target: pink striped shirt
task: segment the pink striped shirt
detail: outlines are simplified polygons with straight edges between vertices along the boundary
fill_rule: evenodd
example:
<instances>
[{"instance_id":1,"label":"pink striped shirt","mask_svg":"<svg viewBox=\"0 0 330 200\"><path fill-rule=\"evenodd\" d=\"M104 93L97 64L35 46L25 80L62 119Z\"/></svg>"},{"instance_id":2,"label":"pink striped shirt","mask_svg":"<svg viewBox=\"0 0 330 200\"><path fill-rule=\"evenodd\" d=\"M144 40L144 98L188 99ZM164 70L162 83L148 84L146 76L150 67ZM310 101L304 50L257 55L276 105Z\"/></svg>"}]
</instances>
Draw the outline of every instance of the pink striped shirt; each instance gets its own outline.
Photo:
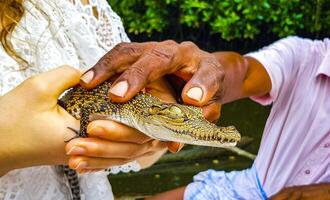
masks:
<instances>
[{"instance_id":1,"label":"pink striped shirt","mask_svg":"<svg viewBox=\"0 0 330 200\"><path fill-rule=\"evenodd\" d=\"M258 176L268 197L278 192L281 188L289 186L326 182L330 182L330 39L312 41L312 40L295 37L288 37L256 52L245 55L256 58L266 69L271 79L272 85L272 89L268 95L261 97L252 97L252 99L263 105L272 104L272 108L265 127L261 144L257 158L254 163Z\"/></svg>"}]
</instances>

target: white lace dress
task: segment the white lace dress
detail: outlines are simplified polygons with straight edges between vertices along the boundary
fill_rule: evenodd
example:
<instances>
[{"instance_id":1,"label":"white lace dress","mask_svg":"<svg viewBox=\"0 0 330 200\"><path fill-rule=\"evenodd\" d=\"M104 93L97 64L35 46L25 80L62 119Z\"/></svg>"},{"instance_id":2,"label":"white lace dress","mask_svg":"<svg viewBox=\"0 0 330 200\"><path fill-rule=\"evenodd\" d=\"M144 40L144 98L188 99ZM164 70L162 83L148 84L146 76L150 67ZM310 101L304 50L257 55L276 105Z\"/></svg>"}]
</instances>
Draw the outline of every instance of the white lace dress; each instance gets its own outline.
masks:
<instances>
[{"instance_id":1,"label":"white lace dress","mask_svg":"<svg viewBox=\"0 0 330 200\"><path fill-rule=\"evenodd\" d=\"M15 30L12 36L13 45L16 50L31 66L26 69L21 71L17 62L7 55L2 47L0 47L0 95L4 94L32 75L38 74L61 65L67 64L84 70L89 68L95 64L99 58L112 48L116 44L123 41L129 41L118 15L113 11L105 0L89 0L89 5L84 5L78 0L25 0L24 4L26 11L24 16ZM10 172L0 178L0 200L66 200L71 198L70 190L64 177L64 175L51 166L41 166L15 170ZM98 200L113 199L112 191L105 172L87 174L79 176L82 193L82 199L91 200ZM139 167L133 163L125 166L112 168L113 172L117 172L123 170L137 169Z\"/></svg>"}]
</instances>

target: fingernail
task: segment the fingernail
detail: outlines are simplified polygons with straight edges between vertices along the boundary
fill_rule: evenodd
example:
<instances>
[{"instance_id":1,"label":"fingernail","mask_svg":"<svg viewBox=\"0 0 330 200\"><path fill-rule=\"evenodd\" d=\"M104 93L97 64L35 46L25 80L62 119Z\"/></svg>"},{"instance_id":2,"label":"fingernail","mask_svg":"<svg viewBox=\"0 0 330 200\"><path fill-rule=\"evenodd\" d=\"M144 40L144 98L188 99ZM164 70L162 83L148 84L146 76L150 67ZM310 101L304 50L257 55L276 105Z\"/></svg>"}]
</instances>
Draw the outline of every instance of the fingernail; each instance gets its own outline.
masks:
<instances>
[{"instance_id":1,"label":"fingernail","mask_svg":"<svg viewBox=\"0 0 330 200\"><path fill-rule=\"evenodd\" d=\"M176 153L178 152L183 148L184 144L182 143L172 142L167 143L168 145L168 150L172 153Z\"/></svg>"},{"instance_id":2,"label":"fingernail","mask_svg":"<svg viewBox=\"0 0 330 200\"><path fill-rule=\"evenodd\" d=\"M77 170L78 169L82 169L87 167L87 162L85 161L79 161L79 162L75 168Z\"/></svg>"},{"instance_id":3,"label":"fingernail","mask_svg":"<svg viewBox=\"0 0 330 200\"><path fill-rule=\"evenodd\" d=\"M201 100L203 96L203 92L201 88L199 87L194 87L190 89L189 89L187 93L186 94L188 97L197 101L201 101Z\"/></svg>"},{"instance_id":4,"label":"fingernail","mask_svg":"<svg viewBox=\"0 0 330 200\"><path fill-rule=\"evenodd\" d=\"M128 86L128 85L127 81L122 81L118 83L115 86L110 89L110 93L114 94L115 95L120 97L124 97L126 92L127 92Z\"/></svg>"},{"instance_id":5,"label":"fingernail","mask_svg":"<svg viewBox=\"0 0 330 200\"><path fill-rule=\"evenodd\" d=\"M83 75L80 79L85 83L89 83L93 78L94 76L94 71L89 71Z\"/></svg>"},{"instance_id":6,"label":"fingernail","mask_svg":"<svg viewBox=\"0 0 330 200\"><path fill-rule=\"evenodd\" d=\"M84 148L76 146L73 146L67 153L67 155L80 155L85 153L86 152Z\"/></svg>"},{"instance_id":7,"label":"fingernail","mask_svg":"<svg viewBox=\"0 0 330 200\"><path fill-rule=\"evenodd\" d=\"M103 135L104 131L105 130L101 127L97 125L94 125L92 126L87 130L89 134L96 135Z\"/></svg>"},{"instance_id":8,"label":"fingernail","mask_svg":"<svg viewBox=\"0 0 330 200\"><path fill-rule=\"evenodd\" d=\"M183 143L179 143L177 146L177 147L174 153L177 153L183 148L184 144Z\"/></svg>"},{"instance_id":9,"label":"fingernail","mask_svg":"<svg viewBox=\"0 0 330 200\"><path fill-rule=\"evenodd\" d=\"M184 144L182 143L180 143L179 147L177 152L181 151L184 146Z\"/></svg>"}]
</instances>

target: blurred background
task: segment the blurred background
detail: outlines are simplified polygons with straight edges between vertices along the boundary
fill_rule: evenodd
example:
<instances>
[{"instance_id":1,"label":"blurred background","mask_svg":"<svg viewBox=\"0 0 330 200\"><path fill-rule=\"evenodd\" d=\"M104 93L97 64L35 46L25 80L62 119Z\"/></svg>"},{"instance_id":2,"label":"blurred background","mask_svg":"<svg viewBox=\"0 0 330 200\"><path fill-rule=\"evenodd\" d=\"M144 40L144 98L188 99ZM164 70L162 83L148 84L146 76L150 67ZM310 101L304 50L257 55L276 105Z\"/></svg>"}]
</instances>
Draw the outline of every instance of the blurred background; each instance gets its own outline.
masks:
<instances>
[{"instance_id":1,"label":"blurred background","mask_svg":"<svg viewBox=\"0 0 330 200\"><path fill-rule=\"evenodd\" d=\"M185 41L193 41L202 49L209 51L236 51L244 54L258 49L286 36L295 35L313 39L322 39L330 36L330 0L108 0L111 7L121 18L131 41L140 42L151 41L160 41L168 39L172 39L178 42ZM243 169L251 166L253 160L246 158L225 150L205 147L187 146L178 154L167 154L151 168L135 173L113 175L109 176L115 195L124 199L133 199L157 193L184 185L192 181L192 176L201 171L209 169L226 170L226 171ZM257 153L265 123L271 107L263 107L250 100L246 99L224 105L222 109L222 115L218 125L225 126L234 124L245 138L239 147L257 155Z\"/></svg>"}]
</instances>

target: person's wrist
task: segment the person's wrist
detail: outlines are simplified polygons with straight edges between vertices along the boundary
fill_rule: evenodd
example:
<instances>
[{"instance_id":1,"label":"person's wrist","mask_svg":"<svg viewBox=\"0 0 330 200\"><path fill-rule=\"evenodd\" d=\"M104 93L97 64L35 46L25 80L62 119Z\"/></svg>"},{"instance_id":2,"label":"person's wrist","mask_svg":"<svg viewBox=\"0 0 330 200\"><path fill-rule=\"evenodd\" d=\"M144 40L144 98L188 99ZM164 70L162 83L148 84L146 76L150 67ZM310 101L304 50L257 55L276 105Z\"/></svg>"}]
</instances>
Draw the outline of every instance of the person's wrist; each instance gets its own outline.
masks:
<instances>
[{"instance_id":1,"label":"person's wrist","mask_svg":"<svg viewBox=\"0 0 330 200\"><path fill-rule=\"evenodd\" d=\"M7 173L12 170L17 169L35 166L44 165L52 165L63 164L67 163L68 159L65 153L64 148L64 141L62 142L63 144L49 145L50 147L45 148L46 144L37 145L33 145L33 142L28 142L30 141L25 140L27 145L18 143L13 145L4 146L5 150L1 153L0 160L5 163L1 163L2 167L1 168L0 175ZM52 148L51 146L56 147Z\"/></svg>"},{"instance_id":2,"label":"person's wrist","mask_svg":"<svg viewBox=\"0 0 330 200\"><path fill-rule=\"evenodd\" d=\"M0 176L5 174L12 170L17 169L41 165L49 165L66 164L68 161L68 157L65 153L65 137L68 133L63 132L57 135L58 136L49 137L49 139L45 138L35 135L37 137L31 137L31 135L23 132L14 132L9 129L5 129L3 126L0 130L1 133L7 133L2 135L2 143L0 147Z\"/></svg>"},{"instance_id":3,"label":"person's wrist","mask_svg":"<svg viewBox=\"0 0 330 200\"><path fill-rule=\"evenodd\" d=\"M58 112L56 116L52 114L43 118L47 121L53 121L53 128L50 133L39 135L38 140L35 138L30 141L35 148L31 150L31 154L34 155L35 161L44 165L50 165L67 164L69 159L69 155L66 155L65 146L67 143L64 141L69 141L77 135L72 130L67 127L69 127L75 130L80 130L80 122L73 117L69 114L62 108L58 105Z\"/></svg>"}]
</instances>

